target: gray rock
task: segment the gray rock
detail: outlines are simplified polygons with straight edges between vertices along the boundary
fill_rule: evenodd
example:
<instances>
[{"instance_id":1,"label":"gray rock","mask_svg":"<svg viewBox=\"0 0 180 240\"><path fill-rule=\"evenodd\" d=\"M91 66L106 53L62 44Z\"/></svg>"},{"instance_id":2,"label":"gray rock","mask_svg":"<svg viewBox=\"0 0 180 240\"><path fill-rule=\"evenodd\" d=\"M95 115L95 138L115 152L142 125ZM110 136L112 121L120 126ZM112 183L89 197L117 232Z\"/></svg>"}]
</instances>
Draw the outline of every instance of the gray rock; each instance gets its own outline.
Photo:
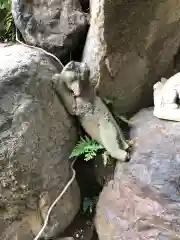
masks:
<instances>
[{"instance_id":1,"label":"gray rock","mask_svg":"<svg viewBox=\"0 0 180 240\"><path fill-rule=\"evenodd\" d=\"M34 237L28 225L26 225L28 224L21 221L16 221L14 222L10 225L10 226L6 228L6 230L2 236L1 239L6 240L33 240Z\"/></svg>"},{"instance_id":2,"label":"gray rock","mask_svg":"<svg viewBox=\"0 0 180 240\"><path fill-rule=\"evenodd\" d=\"M167 76L172 74L173 63L173 59L179 48L180 42L180 32L178 28L180 21L180 2L166 0L162 1L152 0L141 1L143 0L134 1L116 0L112 1L98 0L90 1L91 21L86 43L85 46L82 60L87 62L91 71L91 80L94 87L100 80L99 93L102 98L109 96L115 97L114 106L119 113L131 113L142 107L146 107L152 100L152 86L154 82L158 81L161 76Z\"/></svg>"},{"instance_id":3,"label":"gray rock","mask_svg":"<svg viewBox=\"0 0 180 240\"><path fill-rule=\"evenodd\" d=\"M115 171L114 178L103 190L98 203L96 218L96 226L100 240L122 239L126 240L135 239L139 240L144 239L148 240L153 239L159 240L180 239L179 229L180 229L180 151L180 123L171 122L160 120L154 117L152 110L148 109L140 112L132 119L133 123L131 134L132 138L137 139L135 144L130 162L122 164L118 163Z\"/></svg>"},{"instance_id":4,"label":"gray rock","mask_svg":"<svg viewBox=\"0 0 180 240\"><path fill-rule=\"evenodd\" d=\"M51 87L51 79L55 72L61 71L61 67L57 68L52 63L51 59L32 49L19 45L0 48L0 155L0 201L1 213L0 217L1 235L0 239L5 239L4 233L7 231L7 223L12 224L16 220L27 222L35 236L41 227L48 209L52 203L62 190L71 177L72 173L68 159L70 153L74 147L77 139L77 132L73 120L68 114ZM51 213L49 223L45 230L44 237L47 238L55 236L66 228L71 222L79 209L80 199L79 188L75 180L71 186L54 208Z\"/></svg>"},{"instance_id":5,"label":"gray rock","mask_svg":"<svg viewBox=\"0 0 180 240\"><path fill-rule=\"evenodd\" d=\"M15 24L20 31L26 43L39 46L55 54L57 57L62 58L69 53L74 49L86 30L87 24L86 17L82 10L79 0L56 0L48 1L50 0L39 1L35 4L34 1L12 0L12 12Z\"/></svg>"}]
</instances>

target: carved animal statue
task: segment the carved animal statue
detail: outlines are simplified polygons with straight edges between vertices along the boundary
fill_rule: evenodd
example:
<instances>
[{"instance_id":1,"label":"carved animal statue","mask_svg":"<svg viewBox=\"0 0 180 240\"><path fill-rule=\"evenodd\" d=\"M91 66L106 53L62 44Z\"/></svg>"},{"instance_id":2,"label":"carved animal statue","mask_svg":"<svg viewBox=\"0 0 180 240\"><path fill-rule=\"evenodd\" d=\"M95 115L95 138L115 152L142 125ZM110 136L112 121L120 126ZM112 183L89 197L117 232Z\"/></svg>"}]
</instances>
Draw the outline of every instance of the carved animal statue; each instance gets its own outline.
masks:
<instances>
[{"instance_id":1,"label":"carved animal statue","mask_svg":"<svg viewBox=\"0 0 180 240\"><path fill-rule=\"evenodd\" d=\"M104 147L111 156L121 161L125 161L129 158L129 154L127 150L129 146L124 137L122 132L111 113L101 99L98 97L90 86L89 81L89 76L90 72L88 67L86 63L72 61L65 66L60 74L55 74L52 80L53 82L53 86L63 102L68 112L72 115L77 117L86 133L93 139L97 141L104 146Z\"/></svg>"},{"instance_id":2,"label":"carved animal statue","mask_svg":"<svg viewBox=\"0 0 180 240\"><path fill-rule=\"evenodd\" d=\"M179 107L178 102L180 99L180 73L177 73L168 79L164 78L161 78L161 81L157 82L153 87L154 93L154 110L153 115L161 119L169 120L174 121L180 121L180 111Z\"/></svg>"}]
</instances>

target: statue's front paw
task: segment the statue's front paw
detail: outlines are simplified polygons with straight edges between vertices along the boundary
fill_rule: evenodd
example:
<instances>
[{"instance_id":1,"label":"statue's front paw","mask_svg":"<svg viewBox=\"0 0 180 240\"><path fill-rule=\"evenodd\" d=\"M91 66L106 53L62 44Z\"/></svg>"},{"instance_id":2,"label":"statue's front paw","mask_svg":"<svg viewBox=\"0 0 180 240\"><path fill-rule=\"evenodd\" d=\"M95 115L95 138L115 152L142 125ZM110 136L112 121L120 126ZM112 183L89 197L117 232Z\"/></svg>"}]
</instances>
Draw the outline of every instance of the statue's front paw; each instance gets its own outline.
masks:
<instances>
[{"instance_id":1,"label":"statue's front paw","mask_svg":"<svg viewBox=\"0 0 180 240\"><path fill-rule=\"evenodd\" d=\"M130 146L131 148L134 143L134 140L130 139L132 140L127 140L128 148L129 150Z\"/></svg>"},{"instance_id":2,"label":"statue's front paw","mask_svg":"<svg viewBox=\"0 0 180 240\"><path fill-rule=\"evenodd\" d=\"M129 143L127 142L129 141L127 141L123 143L123 148L124 150L128 150L130 147Z\"/></svg>"}]
</instances>

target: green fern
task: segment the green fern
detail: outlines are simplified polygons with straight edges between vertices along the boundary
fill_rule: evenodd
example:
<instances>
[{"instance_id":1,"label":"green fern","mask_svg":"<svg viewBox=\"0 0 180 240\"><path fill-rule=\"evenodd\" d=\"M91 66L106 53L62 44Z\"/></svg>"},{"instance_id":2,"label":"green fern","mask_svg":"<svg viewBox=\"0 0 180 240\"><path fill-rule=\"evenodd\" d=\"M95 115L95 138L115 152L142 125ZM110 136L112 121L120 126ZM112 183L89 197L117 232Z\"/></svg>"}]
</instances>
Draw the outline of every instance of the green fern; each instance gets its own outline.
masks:
<instances>
[{"instance_id":1,"label":"green fern","mask_svg":"<svg viewBox=\"0 0 180 240\"><path fill-rule=\"evenodd\" d=\"M5 16L3 20L0 24L2 27L3 25L2 34L1 32L2 36L1 37L3 41L14 41L15 39L15 35L13 29L13 19L11 11L11 0L0 0L0 14L1 14L5 13Z\"/></svg>"},{"instance_id":2,"label":"green fern","mask_svg":"<svg viewBox=\"0 0 180 240\"><path fill-rule=\"evenodd\" d=\"M99 198L99 196L95 196L91 197L85 197L83 200L83 211L85 214L88 210L90 212L88 213L92 213L95 208Z\"/></svg>"},{"instance_id":3,"label":"green fern","mask_svg":"<svg viewBox=\"0 0 180 240\"><path fill-rule=\"evenodd\" d=\"M8 12L5 19L6 24L5 27L6 32L10 32L11 30L13 19L12 14L9 12Z\"/></svg>"},{"instance_id":4,"label":"green fern","mask_svg":"<svg viewBox=\"0 0 180 240\"><path fill-rule=\"evenodd\" d=\"M9 40L13 41L15 39L15 35L13 31L13 18L11 12L8 12L6 16L4 21L5 37L8 41Z\"/></svg>"},{"instance_id":5,"label":"green fern","mask_svg":"<svg viewBox=\"0 0 180 240\"><path fill-rule=\"evenodd\" d=\"M103 146L94 140L92 140L86 136L83 138L81 137L78 143L77 143L70 156L70 158L74 157L78 157L82 155L84 155L84 160L87 161L88 161L94 158L97 154L99 150L103 150L104 148Z\"/></svg>"}]
</instances>

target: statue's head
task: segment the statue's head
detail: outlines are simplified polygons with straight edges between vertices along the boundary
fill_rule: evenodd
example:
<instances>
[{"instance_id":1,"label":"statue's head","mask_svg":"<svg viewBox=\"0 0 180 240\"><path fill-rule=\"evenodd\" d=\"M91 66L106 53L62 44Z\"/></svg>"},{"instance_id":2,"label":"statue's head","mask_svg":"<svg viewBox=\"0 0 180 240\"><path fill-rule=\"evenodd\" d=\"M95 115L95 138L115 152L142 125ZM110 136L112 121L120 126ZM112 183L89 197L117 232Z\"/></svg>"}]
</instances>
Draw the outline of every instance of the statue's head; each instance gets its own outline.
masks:
<instances>
[{"instance_id":1,"label":"statue's head","mask_svg":"<svg viewBox=\"0 0 180 240\"><path fill-rule=\"evenodd\" d=\"M69 90L73 92L74 96L78 96L81 94L83 87L85 87L87 84L89 80L90 71L89 68L86 63L71 61L65 66L60 74L55 74L53 78L53 83L54 81L57 85L57 81L63 81L66 86Z\"/></svg>"}]
</instances>

